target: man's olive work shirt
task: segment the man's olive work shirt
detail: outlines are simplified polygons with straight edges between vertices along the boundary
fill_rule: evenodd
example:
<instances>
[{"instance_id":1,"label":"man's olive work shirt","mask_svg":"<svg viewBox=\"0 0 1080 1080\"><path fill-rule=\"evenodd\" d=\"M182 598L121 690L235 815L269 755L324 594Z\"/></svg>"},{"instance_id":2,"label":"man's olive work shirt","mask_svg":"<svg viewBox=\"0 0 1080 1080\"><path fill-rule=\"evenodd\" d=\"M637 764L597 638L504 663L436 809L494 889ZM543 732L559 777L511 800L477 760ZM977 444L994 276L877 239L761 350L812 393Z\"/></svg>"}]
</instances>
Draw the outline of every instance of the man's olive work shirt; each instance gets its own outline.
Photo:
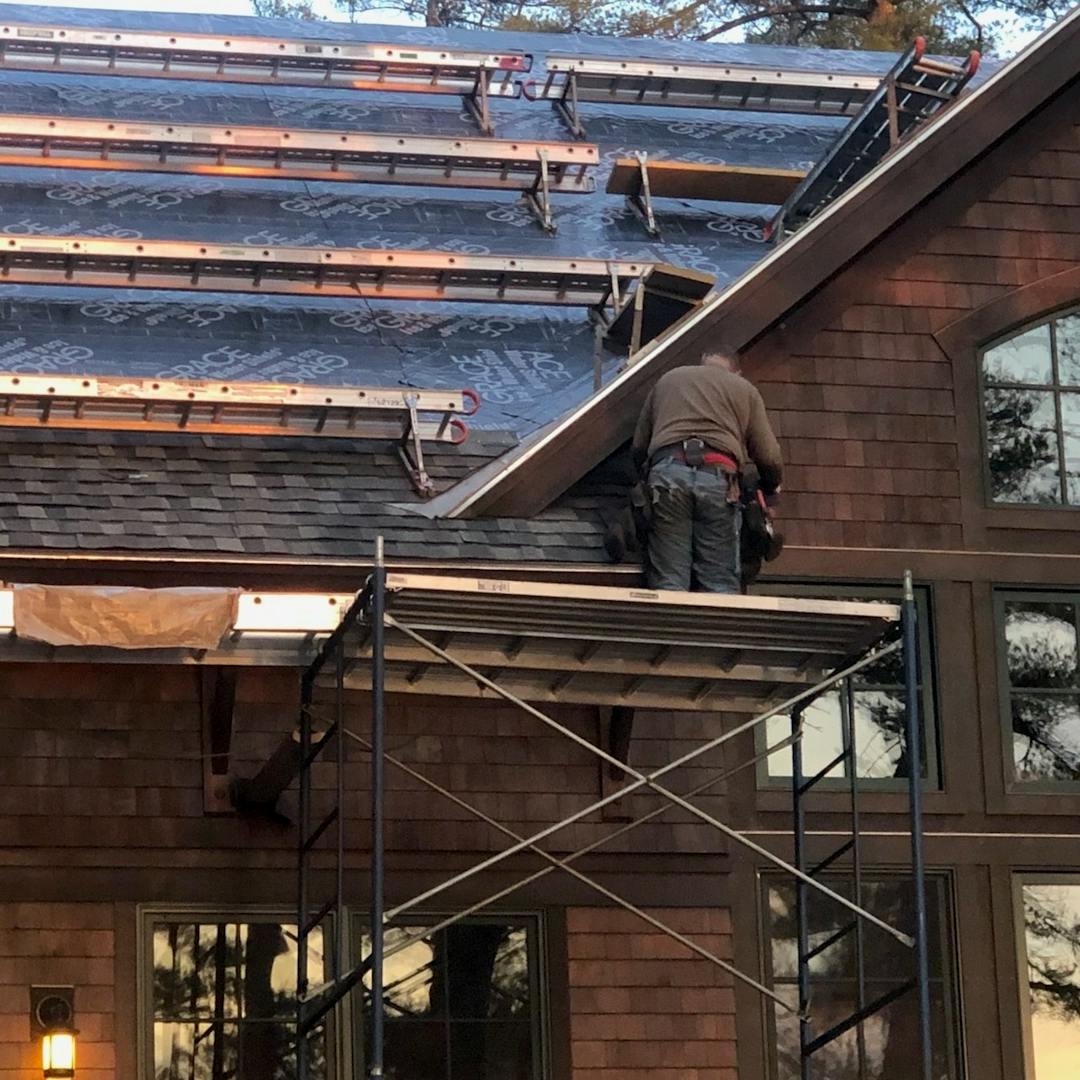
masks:
<instances>
[{"instance_id":1,"label":"man's olive work shirt","mask_svg":"<svg viewBox=\"0 0 1080 1080\"><path fill-rule=\"evenodd\" d=\"M658 380L645 403L633 439L634 456L639 461L647 461L660 449L698 436L713 450L727 454L741 465L751 461L757 465L763 489L771 493L781 482L782 464L780 447L770 425L760 393L749 381L721 366L699 365L674 368Z\"/></svg>"}]
</instances>

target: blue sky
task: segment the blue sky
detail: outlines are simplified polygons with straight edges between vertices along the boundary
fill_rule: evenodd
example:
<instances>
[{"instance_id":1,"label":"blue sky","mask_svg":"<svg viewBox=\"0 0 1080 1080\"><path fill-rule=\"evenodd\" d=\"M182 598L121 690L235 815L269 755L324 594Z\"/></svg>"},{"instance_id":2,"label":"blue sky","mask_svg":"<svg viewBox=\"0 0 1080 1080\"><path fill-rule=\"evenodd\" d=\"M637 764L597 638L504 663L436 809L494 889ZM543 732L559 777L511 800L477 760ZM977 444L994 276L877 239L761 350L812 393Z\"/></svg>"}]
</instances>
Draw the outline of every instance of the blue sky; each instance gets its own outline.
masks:
<instances>
[{"instance_id":1,"label":"blue sky","mask_svg":"<svg viewBox=\"0 0 1080 1080\"><path fill-rule=\"evenodd\" d=\"M177 11L243 15L253 14L249 0L165 0L31 0L41 6L69 7L173 12ZM398 24L408 22L399 12L391 10L363 12L356 16L356 21L366 23ZM1022 48L1036 36L1037 32L1014 29L1006 29L1003 39L1006 43L1005 54L1010 55ZM332 0L315 0L314 7L320 16L337 21L348 21L344 12L334 7ZM0 10L7 5L4 0L0 0Z\"/></svg>"}]
</instances>

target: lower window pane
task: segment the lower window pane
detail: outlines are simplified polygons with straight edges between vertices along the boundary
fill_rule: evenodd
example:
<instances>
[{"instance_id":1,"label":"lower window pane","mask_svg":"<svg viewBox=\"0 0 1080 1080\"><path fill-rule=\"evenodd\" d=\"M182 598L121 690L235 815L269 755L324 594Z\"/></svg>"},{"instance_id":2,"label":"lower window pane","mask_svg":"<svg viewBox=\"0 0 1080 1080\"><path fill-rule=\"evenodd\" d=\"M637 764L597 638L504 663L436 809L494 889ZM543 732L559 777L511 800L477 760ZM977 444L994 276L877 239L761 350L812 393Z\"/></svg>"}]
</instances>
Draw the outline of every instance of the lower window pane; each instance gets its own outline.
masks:
<instances>
[{"instance_id":1,"label":"lower window pane","mask_svg":"<svg viewBox=\"0 0 1080 1080\"><path fill-rule=\"evenodd\" d=\"M1080 779L1080 697L1069 694L1013 694L1011 701L1015 770L1016 778L1021 781Z\"/></svg>"},{"instance_id":2,"label":"lower window pane","mask_svg":"<svg viewBox=\"0 0 1080 1080\"><path fill-rule=\"evenodd\" d=\"M500 1022L496 1023L456 1023L451 1025L451 1049L452 1077L474 1080L529 1080L533 1077L532 1066L532 1032L529 1024L518 1022Z\"/></svg>"},{"instance_id":3,"label":"lower window pane","mask_svg":"<svg viewBox=\"0 0 1080 1080\"><path fill-rule=\"evenodd\" d=\"M412 1022L387 1022L385 1030L385 1065L384 1074L387 1080L449 1080L447 1032L445 1023L428 1021Z\"/></svg>"},{"instance_id":4,"label":"lower window pane","mask_svg":"<svg viewBox=\"0 0 1080 1080\"><path fill-rule=\"evenodd\" d=\"M154 1026L154 1080L295 1080L295 1030L291 1024L273 1022L255 1023L219 1023L201 1021L192 1023L176 1022L156 1022ZM312 1080L323 1080L327 1076L325 1046L320 1033L310 1039L310 1073Z\"/></svg>"},{"instance_id":5,"label":"lower window pane","mask_svg":"<svg viewBox=\"0 0 1080 1080\"><path fill-rule=\"evenodd\" d=\"M815 1054L813 1076L830 1080L913 1080L920 1075L921 1054L918 1029L918 1010L914 993L909 993L864 1021L861 1050L865 1063L865 1073L859 1072L860 1042L857 1030L853 1028ZM854 983L844 982L814 989L813 1006L815 1035L844 1020L855 1011L857 999ZM948 1012L944 1006L941 983L931 985L932 1040L935 1078L949 1078L957 1075L951 1068L951 1033L947 1027ZM777 1017L778 1080L800 1080L799 1025L796 1016L786 1013ZM872 983L867 986L868 998L879 996L894 988L897 983ZM782 996L797 1006L797 991L788 986Z\"/></svg>"},{"instance_id":6,"label":"lower window pane","mask_svg":"<svg viewBox=\"0 0 1080 1080\"><path fill-rule=\"evenodd\" d=\"M295 1035L297 952L295 926L277 921L189 921L161 918L152 922L154 1080L292 1080L295 1076ZM323 981L322 932L316 928L308 939L309 974L314 984ZM326 1077L326 1053L321 1034L311 1039L312 1080Z\"/></svg>"},{"instance_id":7,"label":"lower window pane","mask_svg":"<svg viewBox=\"0 0 1080 1080\"><path fill-rule=\"evenodd\" d=\"M1033 1073L1026 1080L1074 1080L1080 1073L1080 884L1033 883L1022 886L1030 1028Z\"/></svg>"},{"instance_id":8,"label":"lower window pane","mask_svg":"<svg viewBox=\"0 0 1080 1080\"><path fill-rule=\"evenodd\" d=\"M1061 501L1055 406L1053 392L1011 388L990 388L986 390L985 405L991 493L994 501L1053 504Z\"/></svg>"},{"instance_id":9,"label":"lower window pane","mask_svg":"<svg viewBox=\"0 0 1080 1080\"><path fill-rule=\"evenodd\" d=\"M1080 505L1080 393L1063 392L1060 397L1067 501L1071 505Z\"/></svg>"}]
</instances>

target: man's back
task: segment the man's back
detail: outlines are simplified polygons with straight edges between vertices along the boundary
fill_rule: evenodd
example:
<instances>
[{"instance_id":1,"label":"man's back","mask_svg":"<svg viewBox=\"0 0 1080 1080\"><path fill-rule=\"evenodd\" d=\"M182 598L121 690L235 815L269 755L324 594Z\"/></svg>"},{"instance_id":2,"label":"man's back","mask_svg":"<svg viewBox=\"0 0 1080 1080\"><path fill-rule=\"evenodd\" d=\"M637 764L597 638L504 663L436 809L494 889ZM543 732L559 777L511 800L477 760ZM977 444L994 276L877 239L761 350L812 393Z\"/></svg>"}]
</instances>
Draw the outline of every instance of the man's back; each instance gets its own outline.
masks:
<instances>
[{"instance_id":1,"label":"man's back","mask_svg":"<svg viewBox=\"0 0 1080 1080\"><path fill-rule=\"evenodd\" d=\"M702 438L712 449L729 455L741 465L751 460L757 464L766 489L774 488L780 481L781 460L780 449L769 424L760 394L748 380L718 364L704 364L673 369L658 380L643 410L634 439L634 448L643 457L650 458L659 450L694 437Z\"/></svg>"}]
</instances>

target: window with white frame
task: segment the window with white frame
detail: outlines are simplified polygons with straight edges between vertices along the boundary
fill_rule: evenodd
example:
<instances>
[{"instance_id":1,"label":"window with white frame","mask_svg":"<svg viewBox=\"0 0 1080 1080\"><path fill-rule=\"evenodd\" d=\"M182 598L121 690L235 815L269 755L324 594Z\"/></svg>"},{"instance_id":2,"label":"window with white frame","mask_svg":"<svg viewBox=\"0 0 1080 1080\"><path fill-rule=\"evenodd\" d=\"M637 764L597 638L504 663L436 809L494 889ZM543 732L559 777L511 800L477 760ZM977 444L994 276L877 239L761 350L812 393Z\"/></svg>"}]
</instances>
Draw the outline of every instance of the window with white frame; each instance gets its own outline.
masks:
<instances>
[{"instance_id":1,"label":"window with white frame","mask_svg":"<svg viewBox=\"0 0 1080 1080\"><path fill-rule=\"evenodd\" d=\"M983 408L989 490L993 503L1080 506L1080 312L1063 313L987 346L982 352Z\"/></svg>"}]
</instances>

